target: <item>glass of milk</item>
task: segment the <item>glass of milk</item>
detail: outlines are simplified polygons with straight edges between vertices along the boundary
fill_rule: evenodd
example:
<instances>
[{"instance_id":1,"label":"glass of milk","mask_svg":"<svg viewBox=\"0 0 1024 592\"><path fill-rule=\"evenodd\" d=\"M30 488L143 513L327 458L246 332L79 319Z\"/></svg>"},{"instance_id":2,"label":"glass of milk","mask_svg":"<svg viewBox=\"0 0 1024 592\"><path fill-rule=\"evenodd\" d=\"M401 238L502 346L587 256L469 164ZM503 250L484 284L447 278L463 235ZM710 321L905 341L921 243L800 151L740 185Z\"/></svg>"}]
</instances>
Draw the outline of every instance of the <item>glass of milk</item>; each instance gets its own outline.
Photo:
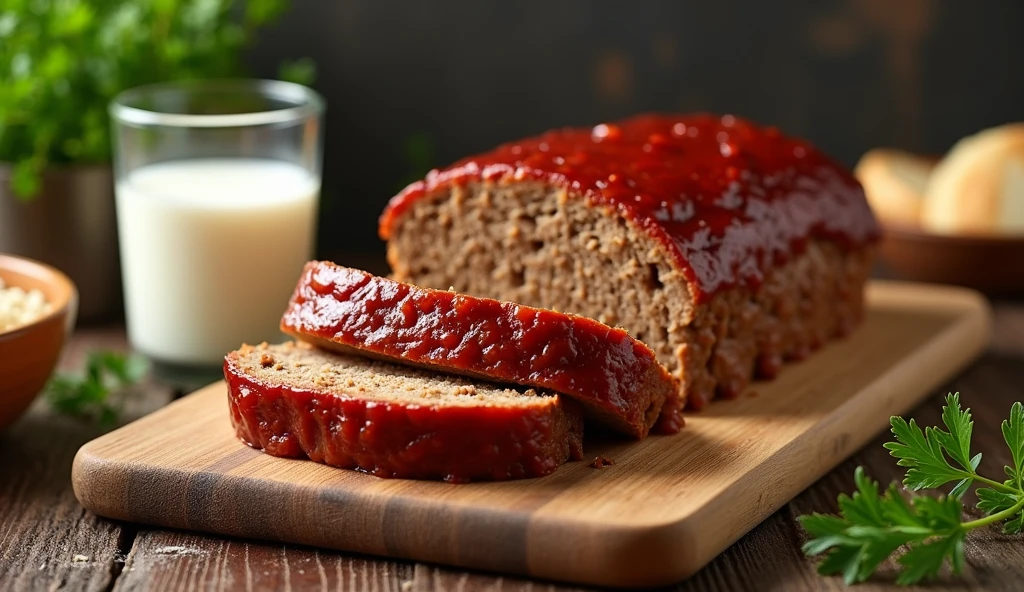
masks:
<instances>
[{"instance_id":1,"label":"glass of milk","mask_svg":"<svg viewBox=\"0 0 1024 592\"><path fill-rule=\"evenodd\" d=\"M157 84L125 91L111 103L115 145L116 201L128 334L131 345L148 356L165 376L211 375L222 365L224 355L242 344L279 339L278 323L305 262L313 255L321 176L323 99L304 86L278 81L240 80Z\"/></svg>"}]
</instances>

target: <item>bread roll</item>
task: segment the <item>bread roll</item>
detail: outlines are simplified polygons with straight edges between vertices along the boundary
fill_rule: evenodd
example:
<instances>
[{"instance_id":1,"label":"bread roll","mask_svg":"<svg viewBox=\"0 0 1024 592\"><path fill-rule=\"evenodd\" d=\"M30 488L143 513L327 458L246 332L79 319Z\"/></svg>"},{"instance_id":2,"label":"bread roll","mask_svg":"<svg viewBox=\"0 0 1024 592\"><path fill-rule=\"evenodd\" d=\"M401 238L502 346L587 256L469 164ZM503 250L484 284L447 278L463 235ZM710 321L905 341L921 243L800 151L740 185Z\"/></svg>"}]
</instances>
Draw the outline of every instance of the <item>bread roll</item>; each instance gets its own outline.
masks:
<instances>
[{"instance_id":1,"label":"bread roll","mask_svg":"<svg viewBox=\"0 0 1024 592\"><path fill-rule=\"evenodd\" d=\"M923 205L926 186L934 166L933 161L903 151L883 148L869 151L860 160L855 170L855 175L864 187L869 202L876 214L885 222L916 226L920 224L921 212Z\"/></svg>"},{"instance_id":2,"label":"bread roll","mask_svg":"<svg viewBox=\"0 0 1024 592\"><path fill-rule=\"evenodd\" d=\"M1024 122L989 129L961 140L935 169L927 187L925 205L922 211L922 221L925 227L933 232L975 234L985 233L1024 234Z\"/></svg>"}]
</instances>

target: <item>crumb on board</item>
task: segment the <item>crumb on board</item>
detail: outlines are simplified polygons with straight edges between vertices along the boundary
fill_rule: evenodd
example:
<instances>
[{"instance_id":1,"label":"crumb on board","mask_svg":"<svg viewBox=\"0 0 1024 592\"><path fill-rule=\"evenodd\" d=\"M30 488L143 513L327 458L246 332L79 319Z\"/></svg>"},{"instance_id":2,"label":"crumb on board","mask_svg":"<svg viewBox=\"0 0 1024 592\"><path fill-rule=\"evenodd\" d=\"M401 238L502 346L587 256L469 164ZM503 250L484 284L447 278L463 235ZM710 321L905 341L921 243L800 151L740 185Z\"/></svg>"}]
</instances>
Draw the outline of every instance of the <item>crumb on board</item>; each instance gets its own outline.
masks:
<instances>
[{"instance_id":1,"label":"crumb on board","mask_svg":"<svg viewBox=\"0 0 1024 592\"><path fill-rule=\"evenodd\" d=\"M74 563L80 563L87 562L89 561L89 557L85 555L79 554L75 554L72 559L73 564Z\"/></svg>"},{"instance_id":2,"label":"crumb on board","mask_svg":"<svg viewBox=\"0 0 1024 592\"><path fill-rule=\"evenodd\" d=\"M163 546L153 549L155 553L163 555L201 555L205 554L203 550L184 546Z\"/></svg>"},{"instance_id":3,"label":"crumb on board","mask_svg":"<svg viewBox=\"0 0 1024 592\"><path fill-rule=\"evenodd\" d=\"M414 584L412 580L406 580L401 583L401 588L402 592L410 592L413 588Z\"/></svg>"},{"instance_id":4,"label":"crumb on board","mask_svg":"<svg viewBox=\"0 0 1024 592\"><path fill-rule=\"evenodd\" d=\"M592 468L598 469L602 469L611 466L615 464L614 460L603 456L598 456L588 465Z\"/></svg>"}]
</instances>

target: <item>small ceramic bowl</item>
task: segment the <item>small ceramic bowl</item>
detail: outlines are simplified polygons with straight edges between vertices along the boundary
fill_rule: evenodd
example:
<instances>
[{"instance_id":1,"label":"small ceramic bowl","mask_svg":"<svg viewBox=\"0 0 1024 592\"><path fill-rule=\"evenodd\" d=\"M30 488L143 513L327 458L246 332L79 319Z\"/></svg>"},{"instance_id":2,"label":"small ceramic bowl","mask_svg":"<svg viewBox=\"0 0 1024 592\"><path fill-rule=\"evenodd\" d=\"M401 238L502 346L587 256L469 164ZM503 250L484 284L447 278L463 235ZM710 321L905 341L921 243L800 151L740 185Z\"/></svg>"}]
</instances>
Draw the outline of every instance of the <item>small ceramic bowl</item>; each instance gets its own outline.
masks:
<instances>
[{"instance_id":1,"label":"small ceramic bowl","mask_svg":"<svg viewBox=\"0 0 1024 592\"><path fill-rule=\"evenodd\" d=\"M0 276L7 286L17 286L26 290L39 289L52 306L52 312L29 324L6 331L0 331L0 430L6 428L21 416L44 386L56 365L66 337L73 327L78 304L77 290L72 281L63 273L47 265L24 258L0 254Z\"/></svg>"},{"instance_id":2,"label":"small ceramic bowl","mask_svg":"<svg viewBox=\"0 0 1024 592\"><path fill-rule=\"evenodd\" d=\"M1024 236L972 235L952 235L932 233L919 228L905 226L885 225L880 255L883 263L894 276L907 280L958 285L973 288L990 296L1003 297L1024 297Z\"/></svg>"}]
</instances>

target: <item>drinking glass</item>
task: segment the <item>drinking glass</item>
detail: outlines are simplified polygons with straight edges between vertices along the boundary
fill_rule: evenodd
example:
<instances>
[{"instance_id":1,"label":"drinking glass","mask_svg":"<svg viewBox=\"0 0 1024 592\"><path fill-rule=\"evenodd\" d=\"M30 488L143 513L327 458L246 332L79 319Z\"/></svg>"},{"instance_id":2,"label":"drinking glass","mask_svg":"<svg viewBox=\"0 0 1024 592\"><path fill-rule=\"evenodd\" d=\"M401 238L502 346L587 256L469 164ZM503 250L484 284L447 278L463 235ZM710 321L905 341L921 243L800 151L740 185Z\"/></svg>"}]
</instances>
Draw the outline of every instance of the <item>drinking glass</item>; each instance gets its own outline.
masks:
<instances>
[{"instance_id":1,"label":"drinking glass","mask_svg":"<svg viewBox=\"0 0 1024 592\"><path fill-rule=\"evenodd\" d=\"M303 265L313 254L321 175L323 99L311 89L284 81L228 80L148 85L125 91L112 101L117 216L128 334L131 345L151 359L162 375L216 375L226 353L243 344L279 338L278 322Z\"/></svg>"}]
</instances>

